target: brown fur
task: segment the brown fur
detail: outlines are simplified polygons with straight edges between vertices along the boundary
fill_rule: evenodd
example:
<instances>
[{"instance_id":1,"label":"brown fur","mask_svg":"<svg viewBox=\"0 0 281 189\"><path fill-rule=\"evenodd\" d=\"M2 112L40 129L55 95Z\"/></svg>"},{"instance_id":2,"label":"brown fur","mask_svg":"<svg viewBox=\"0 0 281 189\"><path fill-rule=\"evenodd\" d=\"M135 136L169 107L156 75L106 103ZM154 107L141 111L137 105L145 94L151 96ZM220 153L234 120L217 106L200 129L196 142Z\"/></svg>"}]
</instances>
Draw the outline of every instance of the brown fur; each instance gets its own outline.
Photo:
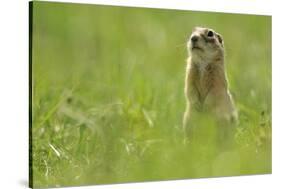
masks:
<instances>
[{"instance_id":1,"label":"brown fur","mask_svg":"<svg viewBox=\"0 0 281 189\"><path fill-rule=\"evenodd\" d=\"M184 116L183 124L185 132L194 111L195 112L209 112L217 118L221 120L231 121L232 120L237 119L237 115L231 95L228 89L228 84L224 64L224 52L223 41L221 35L214 32L215 33L213 37L206 36L206 33L212 29L204 28L195 28L192 33L191 37L195 35L200 37L196 43L192 43L190 38L189 42L188 40L189 56L187 60L187 65L185 83L185 91L187 106ZM198 46L200 49L193 49L194 46Z\"/></svg>"}]
</instances>

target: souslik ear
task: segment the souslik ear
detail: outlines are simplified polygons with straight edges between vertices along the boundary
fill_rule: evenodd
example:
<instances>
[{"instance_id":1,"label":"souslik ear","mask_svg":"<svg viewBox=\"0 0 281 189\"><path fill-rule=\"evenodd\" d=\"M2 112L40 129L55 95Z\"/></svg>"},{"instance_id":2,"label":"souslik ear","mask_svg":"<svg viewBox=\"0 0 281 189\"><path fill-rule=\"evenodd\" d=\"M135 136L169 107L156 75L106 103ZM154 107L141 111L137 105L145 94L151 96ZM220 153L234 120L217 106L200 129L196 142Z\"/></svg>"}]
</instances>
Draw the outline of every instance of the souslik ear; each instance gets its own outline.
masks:
<instances>
[{"instance_id":1,"label":"souslik ear","mask_svg":"<svg viewBox=\"0 0 281 189\"><path fill-rule=\"evenodd\" d=\"M223 41L222 36L218 33L216 33L216 35L218 39L218 40L223 47Z\"/></svg>"}]
</instances>

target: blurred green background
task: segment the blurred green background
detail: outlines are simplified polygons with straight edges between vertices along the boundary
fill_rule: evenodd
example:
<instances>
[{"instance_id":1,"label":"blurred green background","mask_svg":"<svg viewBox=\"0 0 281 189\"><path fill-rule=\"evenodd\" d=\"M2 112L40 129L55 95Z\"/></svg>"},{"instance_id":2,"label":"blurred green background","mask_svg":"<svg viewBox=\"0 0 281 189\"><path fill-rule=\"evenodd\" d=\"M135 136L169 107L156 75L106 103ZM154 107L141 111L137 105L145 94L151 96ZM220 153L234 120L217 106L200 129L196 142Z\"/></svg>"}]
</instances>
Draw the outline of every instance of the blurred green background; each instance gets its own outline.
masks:
<instances>
[{"instance_id":1,"label":"blurred green background","mask_svg":"<svg viewBox=\"0 0 281 189\"><path fill-rule=\"evenodd\" d=\"M32 123L31 131L32 137L32 179L34 187L65 186L158 180L271 173L271 17L263 16L153 9L42 2L33 2L32 57ZM210 27L223 35L226 51L226 65L230 88L240 115L239 124L235 131L235 146L226 150L220 150L216 142L216 126L209 119L199 119L198 123L204 128L195 142L184 144L181 130L182 118L185 107L184 91L185 61L187 57L186 42L194 26Z\"/></svg>"}]
</instances>

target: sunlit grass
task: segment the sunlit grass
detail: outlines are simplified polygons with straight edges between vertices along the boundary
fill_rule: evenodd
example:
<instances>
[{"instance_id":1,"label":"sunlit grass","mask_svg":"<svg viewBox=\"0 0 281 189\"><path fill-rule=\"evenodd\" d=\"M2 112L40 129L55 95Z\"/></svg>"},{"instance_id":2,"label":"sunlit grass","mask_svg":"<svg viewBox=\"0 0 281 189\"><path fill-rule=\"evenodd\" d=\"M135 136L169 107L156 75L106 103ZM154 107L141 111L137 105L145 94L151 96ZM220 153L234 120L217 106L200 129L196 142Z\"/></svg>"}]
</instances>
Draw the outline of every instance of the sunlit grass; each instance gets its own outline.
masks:
<instances>
[{"instance_id":1,"label":"sunlit grass","mask_svg":"<svg viewBox=\"0 0 281 189\"><path fill-rule=\"evenodd\" d=\"M33 95L32 106L32 158L33 182L35 187L60 186L94 184L190 178L271 173L271 17L243 15L153 9L144 9L83 5L35 2L34 7L33 33L32 82ZM239 123L235 131L234 143L229 149L221 149L217 139L217 128L215 123L204 117L198 120L200 127L196 140L191 143L184 143L181 130L182 117L185 107L185 101L183 91L186 53L185 42L193 27L199 25L213 28L223 35L226 48L226 63L230 87L240 114Z\"/></svg>"}]
</instances>

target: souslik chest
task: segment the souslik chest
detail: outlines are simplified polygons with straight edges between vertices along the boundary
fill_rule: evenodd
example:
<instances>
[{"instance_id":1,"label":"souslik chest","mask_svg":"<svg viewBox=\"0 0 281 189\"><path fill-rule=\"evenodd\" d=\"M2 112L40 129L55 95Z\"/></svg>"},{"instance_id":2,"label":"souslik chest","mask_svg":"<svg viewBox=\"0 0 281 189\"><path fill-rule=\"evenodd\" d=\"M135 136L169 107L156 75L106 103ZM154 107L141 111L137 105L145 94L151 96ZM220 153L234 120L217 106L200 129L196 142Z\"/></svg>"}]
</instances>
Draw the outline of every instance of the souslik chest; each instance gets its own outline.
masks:
<instances>
[{"instance_id":1,"label":"souslik chest","mask_svg":"<svg viewBox=\"0 0 281 189\"><path fill-rule=\"evenodd\" d=\"M194 83L195 87L197 90L201 103L203 103L211 88L213 87L214 79L213 73L214 67L211 63L205 62L199 62L195 64L194 63L193 71L197 73L195 73Z\"/></svg>"}]
</instances>

